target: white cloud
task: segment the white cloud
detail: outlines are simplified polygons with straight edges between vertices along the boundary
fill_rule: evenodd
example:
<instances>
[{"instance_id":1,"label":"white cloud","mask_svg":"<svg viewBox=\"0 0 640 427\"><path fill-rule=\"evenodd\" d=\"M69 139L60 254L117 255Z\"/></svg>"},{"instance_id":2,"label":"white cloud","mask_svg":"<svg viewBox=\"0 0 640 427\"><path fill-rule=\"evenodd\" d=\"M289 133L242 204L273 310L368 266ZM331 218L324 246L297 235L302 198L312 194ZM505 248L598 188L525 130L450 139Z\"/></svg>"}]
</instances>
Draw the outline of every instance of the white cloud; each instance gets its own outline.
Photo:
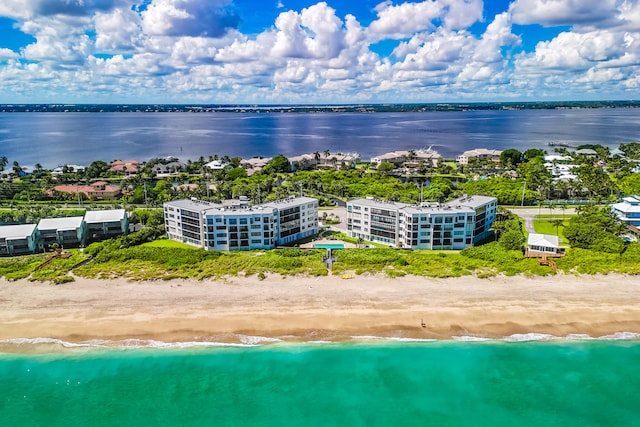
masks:
<instances>
[{"instance_id":1,"label":"white cloud","mask_svg":"<svg viewBox=\"0 0 640 427\"><path fill-rule=\"evenodd\" d=\"M378 15L378 19L372 22L368 28L368 35L375 41L389 38L394 39L402 39L411 37L414 33L435 29L435 20L442 20L447 29L463 29L482 19L482 0L426 0L419 3L403 3L395 6L389 1L378 5L375 9Z\"/></svg>"},{"instance_id":2,"label":"white cloud","mask_svg":"<svg viewBox=\"0 0 640 427\"><path fill-rule=\"evenodd\" d=\"M239 17L228 8L231 0L152 0L151 4L145 10L141 12L143 29L146 33L154 35L220 37L225 35L229 30L237 27L239 23Z\"/></svg>"},{"instance_id":3,"label":"white cloud","mask_svg":"<svg viewBox=\"0 0 640 427\"><path fill-rule=\"evenodd\" d=\"M233 0L74 0L0 0L0 15L16 20L16 27L37 40L21 49L0 48L0 96L10 102L25 101L116 102L366 102L395 102L522 97L555 97L564 94L636 94L640 81L640 0L514 0L509 10L483 20L482 0L390 0L375 6L376 18L366 26L353 15L339 16L329 0L298 10L274 10L279 14L267 28L257 34L242 34L238 27L241 17L234 14ZM552 39L539 41L533 52L522 52L521 39L530 36L525 25L535 23L547 26L564 24L570 27ZM375 42L396 40L397 45L388 58L372 46ZM520 24L521 37L513 34L512 23Z\"/></svg>"},{"instance_id":4,"label":"white cloud","mask_svg":"<svg viewBox=\"0 0 640 427\"><path fill-rule=\"evenodd\" d=\"M59 15L82 16L90 16L99 11L108 11L120 5L127 4L124 0L3 0L0 4L0 16L5 16L13 18L28 19L39 16L52 16Z\"/></svg>"},{"instance_id":5,"label":"white cloud","mask_svg":"<svg viewBox=\"0 0 640 427\"><path fill-rule=\"evenodd\" d=\"M96 34L96 49L103 51L111 52L130 51L137 47L142 43L144 38L142 33L141 20L137 13L129 9L121 8L105 13L98 13L95 15L94 22Z\"/></svg>"},{"instance_id":6,"label":"white cloud","mask_svg":"<svg viewBox=\"0 0 640 427\"><path fill-rule=\"evenodd\" d=\"M19 56L19 54L10 49L4 48L0 48L0 59L17 59Z\"/></svg>"},{"instance_id":7,"label":"white cloud","mask_svg":"<svg viewBox=\"0 0 640 427\"><path fill-rule=\"evenodd\" d=\"M518 24L539 24L547 26L602 23L615 15L617 10L616 7L620 0L517 0L511 5L510 10L513 15L513 21Z\"/></svg>"}]
</instances>

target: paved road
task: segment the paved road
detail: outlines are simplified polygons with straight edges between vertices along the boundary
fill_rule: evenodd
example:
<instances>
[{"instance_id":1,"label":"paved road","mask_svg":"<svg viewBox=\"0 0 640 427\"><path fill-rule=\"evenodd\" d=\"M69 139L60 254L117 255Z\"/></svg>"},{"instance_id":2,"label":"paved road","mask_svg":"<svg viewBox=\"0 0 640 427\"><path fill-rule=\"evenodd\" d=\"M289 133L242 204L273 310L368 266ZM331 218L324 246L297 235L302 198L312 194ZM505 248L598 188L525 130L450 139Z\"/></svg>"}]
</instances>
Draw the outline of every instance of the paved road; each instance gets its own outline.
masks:
<instances>
[{"instance_id":1,"label":"paved road","mask_svg":"<svg viewBox=\"0 0 640 427\"><path fill-rule=\"evenodd\" d=\"M558 218L562 218L562 214L563 215L575 214L575 208L567 208L563 209L557 208L550 209L546 207L542 207L538 208L510 208L509 210L520 217L524 220L525 228L528 233L535 233L534 224L534 217L537 215L558 215Z\"/></svg>"}]
</instances>

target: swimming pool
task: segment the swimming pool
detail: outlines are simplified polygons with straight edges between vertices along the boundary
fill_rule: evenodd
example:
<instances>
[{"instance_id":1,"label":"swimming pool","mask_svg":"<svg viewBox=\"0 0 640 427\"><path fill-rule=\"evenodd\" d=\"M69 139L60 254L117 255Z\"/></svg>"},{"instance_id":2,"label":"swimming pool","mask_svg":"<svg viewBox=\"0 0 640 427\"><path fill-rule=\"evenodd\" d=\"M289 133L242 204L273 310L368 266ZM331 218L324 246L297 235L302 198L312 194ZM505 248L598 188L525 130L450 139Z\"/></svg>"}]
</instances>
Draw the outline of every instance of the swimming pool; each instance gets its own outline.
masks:
<instances>
[{"instance_id":1,"label":"swimming pool","mask_svg":"<svg viewBox=\"0 0 640 427\"><path fill-rule=\"evenodd\" d=\"M313 246L314 248L323 249L342 249L344 248L344 244L337 244L339 243L333 244L324 243L320 243L318 244L314 244Z\"/></svg>"}]
</instances>

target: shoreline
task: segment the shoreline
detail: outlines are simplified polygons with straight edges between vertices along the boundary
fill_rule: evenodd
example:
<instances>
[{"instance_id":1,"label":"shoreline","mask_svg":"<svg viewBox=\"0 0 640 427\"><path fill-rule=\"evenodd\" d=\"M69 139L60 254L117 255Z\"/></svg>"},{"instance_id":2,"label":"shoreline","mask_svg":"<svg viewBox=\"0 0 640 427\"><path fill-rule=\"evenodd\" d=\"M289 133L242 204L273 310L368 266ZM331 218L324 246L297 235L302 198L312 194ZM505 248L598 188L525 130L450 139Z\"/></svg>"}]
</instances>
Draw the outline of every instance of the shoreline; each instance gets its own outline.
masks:
<instances>
[{"instance_id":1,"label":"shoreline","mask_svg":"<svg viewBox=\"0 0 640 427\"><path fill-rule=\"evenodd\" d=\"M375 275L363 275L346 281L338 276L318 277L283 277L272 275L261 281L255 276L203 281L179 280L144 282L129 282L125 279L103 280L76 278L76 282L60 285L38 282L0 280L0 352L17 352L35 346L50 349L84 346L87 342L114 348L142 346L178 347L185 342L192 346L259 345L275 343L294 343L372 341L415 341L482 340L520 340L566 338L638 339L640 335L640 277L611 274L588 276L561 275L530 278L521 276L480 279L473 277L438 279L411 276L393 279Z\"/></svg>"}]
</instances>

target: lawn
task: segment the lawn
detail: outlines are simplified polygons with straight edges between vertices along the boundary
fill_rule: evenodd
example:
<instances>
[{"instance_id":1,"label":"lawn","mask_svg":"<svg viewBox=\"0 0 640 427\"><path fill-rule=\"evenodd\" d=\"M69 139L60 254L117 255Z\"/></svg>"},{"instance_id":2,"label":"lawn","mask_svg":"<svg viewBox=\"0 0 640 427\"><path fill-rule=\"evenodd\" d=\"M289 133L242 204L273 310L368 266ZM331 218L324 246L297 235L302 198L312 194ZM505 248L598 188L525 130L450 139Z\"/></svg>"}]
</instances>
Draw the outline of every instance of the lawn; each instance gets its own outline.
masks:
<instances>
[{"instance_id":1,"label":"lawn","mask_svg":"<svg viewBox=\"0 0 640 427\"><path fill-rule=\"evenodd\" d=\"M566 239L563 234L564 227L568 225L568 219L563 220L562 224L557 227L549 220L542 218L538 218L541 216L536 216L534 220L534 228L536 233L552 235L560 237L562 242L566 242Z\"/></svg>"},{"instance_id":2,"label":"lawn","mask_svg":"<svg viewBox=\"0 0 640 427\"><path fill-rule=\"evenodd\" d=\"M199 249L199 248L180 242L175 241L167 239L159 239L151 242L145 243L140 246L146 247L167 248L172 248L191 249L195 250Z\"/></svg>"}]
</instances>

